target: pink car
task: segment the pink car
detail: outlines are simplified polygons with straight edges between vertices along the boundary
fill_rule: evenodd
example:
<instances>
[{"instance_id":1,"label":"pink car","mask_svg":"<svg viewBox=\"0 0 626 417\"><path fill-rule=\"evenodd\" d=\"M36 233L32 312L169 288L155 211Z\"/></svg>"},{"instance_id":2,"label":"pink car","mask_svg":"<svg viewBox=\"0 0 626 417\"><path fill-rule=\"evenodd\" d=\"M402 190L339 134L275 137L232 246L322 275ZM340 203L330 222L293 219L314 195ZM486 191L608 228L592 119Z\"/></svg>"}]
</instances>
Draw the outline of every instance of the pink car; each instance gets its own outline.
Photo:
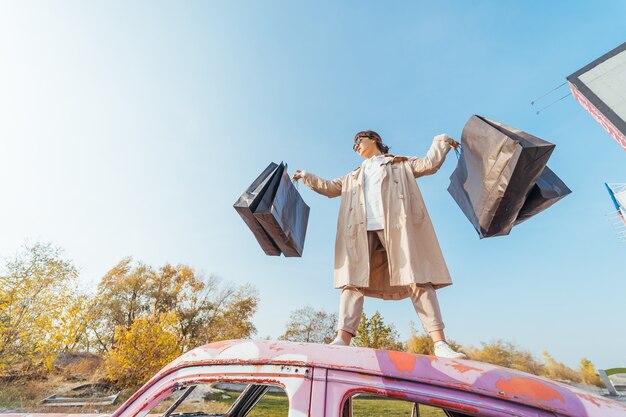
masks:
<instances>
[{"instance_id":1,"label":"pink car","mask_svg":"<svg viewBox=\"0 0 626 417\"><path fill-rule=\"evenodd\" d=\"M302 343L238 340L213 343L188 352L164 368L115 411L111 417L143 417L154 414L165 417L250 416L317 416L322 417L393 416L397 415L462 417L467 416L527 417L584 416L626 416L625 404L529 374L474 361L445 359L393 351Z\"/></svg>"}]
</instances>

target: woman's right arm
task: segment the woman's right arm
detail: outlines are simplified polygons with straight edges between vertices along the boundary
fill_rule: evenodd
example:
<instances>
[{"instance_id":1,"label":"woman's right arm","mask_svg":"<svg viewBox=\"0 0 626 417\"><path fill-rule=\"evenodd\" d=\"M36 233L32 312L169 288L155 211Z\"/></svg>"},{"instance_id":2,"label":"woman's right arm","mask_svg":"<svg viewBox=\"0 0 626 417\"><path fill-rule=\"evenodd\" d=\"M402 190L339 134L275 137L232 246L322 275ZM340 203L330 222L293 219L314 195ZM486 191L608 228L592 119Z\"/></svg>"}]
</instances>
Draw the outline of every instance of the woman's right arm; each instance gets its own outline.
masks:
<instances>
[{"instance_id":1,"label":"woman's right arm","mask_svg":"<svg viewBox=\"0 0 626 417\"><path fill-rule=\"evenodd\" d=\"M408 157L413 173L416 178L426 175L431 175L438 171L442 165L450 149L457 149L460 144L450 136L443 134L434 137L433 142L426 156L422 158L418 157Z\"/></svg>"},{"instance_id":2,"label":"woman's right arm","mask_svg":"<svg viewBox=\"0 0 626 417\"><path fill-rule=\"evenodd\" d=\"M302 179L304 184L309 187L314 191L330 198L341 196L343 178L339 178L331 180L325 180L309 172L302 170L296 170L296 172L293 176L294 181Z\"/></svg>"}]
</instances>

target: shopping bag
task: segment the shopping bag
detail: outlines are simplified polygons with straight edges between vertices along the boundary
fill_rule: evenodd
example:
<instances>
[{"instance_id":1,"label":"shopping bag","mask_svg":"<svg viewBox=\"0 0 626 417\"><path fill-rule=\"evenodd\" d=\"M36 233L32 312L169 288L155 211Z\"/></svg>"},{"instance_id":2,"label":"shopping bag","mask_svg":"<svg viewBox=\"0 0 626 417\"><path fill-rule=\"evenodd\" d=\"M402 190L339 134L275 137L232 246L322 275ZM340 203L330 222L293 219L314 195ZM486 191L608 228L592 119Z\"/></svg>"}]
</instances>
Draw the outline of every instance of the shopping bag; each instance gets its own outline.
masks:
<instances>
[{"instance_id":1,"label":"shopping bag","mask_svg":"<svg viewBox=\"0 0 626 417\"><path fill-rule=\"evenodd\" d=\"M279 174L279 165L272 162L254 181L244 192L234 204L234 207L251 231L265 253L271 256L279 256L281 251L272 238L265 230L254 216L254 212L268 189L273 178L282 174L282 167Z\"/></svg>"},{"instance_id":2,"label":"shopping bag","mask_svg":"<svg viewBox=\"0 0 626 417\"><path fill-rule=\"evenodd\" d=\"M482 238L509 234L531 190L537 182L546 165L555 145L532 135L474 114L466 124L461 135L462 152L457 167L450 178L451 182L448 190Z\"/></svg>"},{"instance_id":3,"label":"shopping bag","mask_svg":"<svg viewBox=\"0 0 626 417\"><path fill-rule=\"evenodd\" d=\"M563 181L547 166L546 166L528 195L515 221L515 226L546 209L572 192Z\"/></svg>"},{"instance_id":4,"label":"shopping bag","mask_svg":"<svg viewBox=\"0 0 626 417\"><path fill-rule=\"evenodd\" d=\"M310 208L303 200L287 173L286 165L281 163L277 170L277 174L271 178L268 188L254 212L254 216L277 245L286 257L302 257Z\"/></svg>"}]
</instances>

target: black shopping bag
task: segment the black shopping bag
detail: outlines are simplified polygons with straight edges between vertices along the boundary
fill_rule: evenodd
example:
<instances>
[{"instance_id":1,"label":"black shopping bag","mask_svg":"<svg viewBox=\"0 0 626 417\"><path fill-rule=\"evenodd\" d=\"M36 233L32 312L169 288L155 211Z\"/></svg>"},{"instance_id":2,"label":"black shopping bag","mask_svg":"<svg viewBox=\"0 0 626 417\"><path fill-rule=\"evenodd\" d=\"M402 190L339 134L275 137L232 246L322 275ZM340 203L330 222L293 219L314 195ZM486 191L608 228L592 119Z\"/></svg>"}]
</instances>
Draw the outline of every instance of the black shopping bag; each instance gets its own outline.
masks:
<instances>
[{"instance_id":1,"label":"black shopping bag","mask_svg":"<svg viewBox=\"0 0 626 417\"><path fill-rule=\"evenodd\" d=\"M277 174L273 176L267 189L254 212L254 216L274 241L286 257L298 257L302 256L310 208L305 203L289 177L285 164L281 163L277 170Z\"/></svg>"},{"instance_id":2,"label":"black shopping bag","mask_svg":"<svg viewBox=\"0 0 626 417\"><path fill-rule=\"evenodd\" d=\"M516 218L515 225L519 224L544 210L571 193L571 191L563 181L562 181L547 165L528 195L525 202Z\"/></svg>"},{"instance_id":3,"label":"black shopping bag","mask_svg":"<svg viewBox=\"0 0 626 417\"><path fill-rule=\"evenodd\" d=\"M474 114L465 125L461 136L462 153L457 166L451 177L451 182L448 190L482 238L509 234L525 204L528 196L544 170L555 145L529 134ZM534 210L542 204L535 206L530 202L528 208L523 214L522 221L542 210Z\"/></svg>"},{"instance_id":4,"label":"black shopping bag","mask_svg":"<svg viewBox=\"0 0 626 417\"><path fill-rule=\"evenodd\" d=\"M263 250L267 255L274 256L279 256L281 251L272 238L265 230L254 216L254 212L258 206L269 187L272 179L276 176L281 176L278 172L279 165L271 162L268 167L264 170L244 192L234 204L234 208L238 212L253 234ZM283 173L281 168L280 173Z\"/></svg>"}]
</instances>

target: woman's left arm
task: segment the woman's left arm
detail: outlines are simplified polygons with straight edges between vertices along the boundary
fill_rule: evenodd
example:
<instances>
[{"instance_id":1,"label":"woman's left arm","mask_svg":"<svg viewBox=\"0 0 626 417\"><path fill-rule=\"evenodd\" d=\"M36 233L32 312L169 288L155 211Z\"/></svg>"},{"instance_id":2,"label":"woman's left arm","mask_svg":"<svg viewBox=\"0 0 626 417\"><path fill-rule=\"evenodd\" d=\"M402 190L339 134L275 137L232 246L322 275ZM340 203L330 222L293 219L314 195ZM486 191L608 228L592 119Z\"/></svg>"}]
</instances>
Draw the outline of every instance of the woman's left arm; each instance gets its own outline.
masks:
<instances>
[{"instance_id":1,"label":"woman's left arm","mask_svg":"<svg viewBox=\"0 0 626 417\"><path fill-rule=\"evenodd\" d=\"M452 148L456 149L460 144L450 136L443 134L434 137L432 144L425 157L409 157L408 160L415 178L416 178L426 175L431 175L437 172L445 160L446 155Z\"/></svg>"}]
</instances>

